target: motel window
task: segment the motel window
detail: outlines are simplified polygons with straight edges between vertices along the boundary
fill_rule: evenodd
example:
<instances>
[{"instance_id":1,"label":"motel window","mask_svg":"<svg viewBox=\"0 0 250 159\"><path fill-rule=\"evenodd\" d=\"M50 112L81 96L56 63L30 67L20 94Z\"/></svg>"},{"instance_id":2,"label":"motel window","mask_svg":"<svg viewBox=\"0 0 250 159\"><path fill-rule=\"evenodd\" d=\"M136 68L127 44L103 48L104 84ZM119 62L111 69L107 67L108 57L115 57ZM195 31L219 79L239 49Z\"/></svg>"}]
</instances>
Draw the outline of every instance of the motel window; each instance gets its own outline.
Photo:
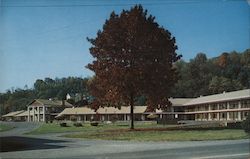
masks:
<instances>
[{"instance_id":1,"label":"motel window","mask_svg":"<svg viewBox=\"0 0 250 159\"><path fill-rule=\"evenodd\" d=\"M229 112L229 118L232 120L236 120L237 117L238 119L238 112Z\"/></svg>"},{"instance_id":2,"label":"motel window","mask_svg":"<svg viewBox=\"0 0 250 159\"><path fill-rule=\"evenodd\" d=\"M220 102L219 107L220 110L227 109L227 104L225 103L221 103Z\"/></svg>"},{"instance_id":3,"label":"motel window","mask_svg":"<svg viewBox=\"0 0 250 159\"><path fill-rule=\"evenodd\" d=\"M208 104L204 105L205 112L206 111L209 109L209 105Z\"/></svg>"},{"instance_id":4,"label":"motel window","mask_svg":"<svg viewBox=\"0 0 250 159\"><path fill-rule=\"evenodd\" d=\"M196 107L196 111L204 111L204 106L203 105L199 105Z\"/></svg>"},{"instance_id":5,"label":"motel window","mask_svg":"<svg viewBox=\"0 0 250 159\"><path fill-rule=\"evenodd\" d=\"M217 113L211 113L211 115L212 119L216 119L217 117Z\"/></svg>"},{"instance_id":6,"label":"motel window","mask_svg":"<svg viewBox=\"0 0 250 159\"><path fill-rule=\"evenodd\" d=\"M244 113L244 117L245 119L248 115L248 112L244 112L243 115Z\"/></svg>"},{"instance_id":7,"label":"motel window","mask_svg":"<svg viewBox=\"0 0 250 159\"><path fill-rule=\"evenodd\" d=\"M226 118L226 113L222 113L222 118Z\"/></svg>"},{"instance_id":8,"label":"motel window","mask_svg":"<svg viewBox=\"0 0 250 159\"><path fill-rule=\"evenodd\" d=\"M238 107L238 102L230 102L229 104L229 108L232 109L237 109Z\"/></svg>"},{"instance_id":9,"label":"motel window","mask_svg":"<svg viewBox=\"0 0 250 159\"><path fill-rule=\"evenodd\" d=\"M39 110L40 112L43 111L43 107L39 107Z\"/></svg>"},{"instance_id":10,"label":"motel window","mask_svg":"<svg viewBox=\"0 0 250 159\"><path fill-rule=\"evenodd\" d=\"M231 119L235 118L233 116L233 112L229 112L229 118Z\"/></svg>"},{"instance_id":11,"label":"motel window","mask_svg":"<svg viewBox=\"0 0 250 159\"><path fill-rule=\"evenodd\" d=\"M238 112L234 112L234 115L235 119L238 118Z\"/></svg>"},{"instance_id":12,"label":"motel window","mask_svg":"<svg viewBox=\"0 0 250 159\"><path fill-rule=\"evenodd\" d=\"M203 114L203 119L208 119L208 113L204 113L206 114Z\"/></svg>"},{"instance_id":13,"label":"motel window","mask_svg":"<svg viewBox=\"0 0 250 159\"><path fill-rule=\"evenodd\" d=\"M204 105L201 105L200 108L201 111L204 111L205 109Z\"/></svg>"},{"instance_id":14,"label":"motel window","mask_svg":"<svg viewBox=\"0 0 250 159\"><path fill-rule=\"evenodd\" d=\"M201 108L203 112L204 110L205 112L206 108L203 104Z\"/></svg>"},{"instance_id":15,"label":"motel window","mask_svg":"<svg viewBox=\"0 0 250 159\"><path fill-rule=\"evenodd\" d=\"M202 118L201 114L196 114L196 118L198 119L202 119Z\"/></svg>"},{"instance_id":16,"label":"motel window","mask_svg":"<svg viewBox=\"0 0 250 159\"><path fill-rule=\"evenodd\" d=\"M217 110L217 104L212 104L210 107L211 110Z\"/></svg>"},{"instance_id":17,"label":"motel window","mask_svg":"<svg viewBox=\"0 0 250 159\"><path fill-rule=\"evenodd\" d=\"M188 109L187 108L188 112L193 112L195 110L194 107L189 108Z\"/></svg>"},{"instance_id":18,"label":"motel window","mask_svg":"<svg viewBox=\"0 0 250 159\"><path fill-rule=\"evenodd\" d=\"M196 111L200 111L201 110L201 106L197 106L196 109Z\"/></svg>"},{"instance_id":19,"label":"motel window","mask_svg":"<svg viewBox=\"0 0 250 159\"><path fill-rule=\"evenodd\" d=\"M241 102L241 108L250 108L250 100L244 100L242 101Z\"/></svg>"},{"instance_id":20,"label":"motel window","mask_svg":"<svg viewBox=\"0 0 250 159\"><path fill-rule=\"evenodd\" d=\"M226 112L222 112L221 114L220 112L220 119L226 119L226 114L227 116Z\"/></svg>"}]
</instances>

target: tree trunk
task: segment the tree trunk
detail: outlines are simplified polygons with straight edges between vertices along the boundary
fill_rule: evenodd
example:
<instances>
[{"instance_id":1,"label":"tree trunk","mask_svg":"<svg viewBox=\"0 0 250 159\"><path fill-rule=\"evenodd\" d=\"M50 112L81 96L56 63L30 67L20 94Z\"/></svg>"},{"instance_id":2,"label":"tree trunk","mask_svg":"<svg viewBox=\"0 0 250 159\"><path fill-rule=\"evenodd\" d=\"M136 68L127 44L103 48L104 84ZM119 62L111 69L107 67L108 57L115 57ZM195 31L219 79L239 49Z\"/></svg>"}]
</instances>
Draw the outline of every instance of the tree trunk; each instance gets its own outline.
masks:
<instances>
[{"instance_id":1,"label":"tree trunk","mask_svg":"<svg viewBox=\"0 0 250 159\"><path fill-rule=\"evenodd\" d=\"M133 95L131 95L130 100L131 111L130 112L130 118L131 122L130 129L134 129L134 99Z\"/></svg>"}]
</instances>

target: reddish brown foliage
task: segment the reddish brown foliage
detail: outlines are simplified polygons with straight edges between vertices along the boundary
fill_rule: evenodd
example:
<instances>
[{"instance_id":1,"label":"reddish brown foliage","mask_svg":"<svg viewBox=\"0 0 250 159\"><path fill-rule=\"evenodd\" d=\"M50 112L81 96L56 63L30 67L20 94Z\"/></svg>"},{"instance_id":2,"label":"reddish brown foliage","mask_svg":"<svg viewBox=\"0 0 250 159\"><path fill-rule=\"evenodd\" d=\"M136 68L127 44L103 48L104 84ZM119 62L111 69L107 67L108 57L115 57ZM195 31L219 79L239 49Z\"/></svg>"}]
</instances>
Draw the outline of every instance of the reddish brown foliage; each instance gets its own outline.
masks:
<instances>
[{"instance_id":1,"label":"reddish brown foliage","mask_svg":"<svg viewBox=\"0 0 250 159\"><path fill-rule=\"evenodd\" d=\"M225 68L227 66L228 62L228 58L229 54L228 53L224 53L220 56L219 57L219 58L217 62L217 63L220 67Z\"/></svg>"},{"instance_id":2,"label":"reddish brown foliage","mask_svg":"<svg viewBox=\"0 0 250 159\"><path fill-rule=\"evenodd\" d=\"M136 6L127 11L124 10L120 15L117 15L113 12L110 17L103 26L103 30L98 32L96 39L88 39L92 45L90 52L95 59L92 63L87 66L90 70L94 71L96 76L91 83L90 88L91 92L96 98L93 104L95 109L100 105L106 105L119 106L123 104L130 104L133 108L134 99L139 96L144 95L147 99L147 105L153 109L162 108L171 103L168 102L168 92L177 80L176 72L172 65L175 62L181 57L174 51L178 48L175 44L175 38L171 37L171 33L158 25L154 20L155 18L151 16L147 16L147 11L143 10L142 6Z\"/></svg>"}]
</instances>

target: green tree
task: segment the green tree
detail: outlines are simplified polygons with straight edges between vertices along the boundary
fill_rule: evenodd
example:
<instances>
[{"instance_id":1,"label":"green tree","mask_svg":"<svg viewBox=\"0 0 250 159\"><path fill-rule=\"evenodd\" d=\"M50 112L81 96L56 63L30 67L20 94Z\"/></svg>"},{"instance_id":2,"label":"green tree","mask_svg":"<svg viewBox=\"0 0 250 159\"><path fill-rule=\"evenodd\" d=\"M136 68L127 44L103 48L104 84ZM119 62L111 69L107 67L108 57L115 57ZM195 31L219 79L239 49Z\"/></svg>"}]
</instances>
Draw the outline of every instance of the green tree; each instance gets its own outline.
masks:
<instances>
[{"instance_id":1,"label":"green tree","mask_svg":"<svg viewBox=\"0 0 250 159\"><path fill-rule=\"evenodd\" d=\"M193 79L191 77L191 72L188 66L188 63L183 60L178 60L174 65L174 66L178 72L179 76L179 80L178 81L173 88L171 92L172 92L171 95L173 97L193 97L193 93L194 94L192 89L190 89L193 82Z\"/></svg>"},{"instance_id":2,"label":"green tree","mask_svg":"<svg viewBox=\"0 0 250 159\"><path fill-rule=\"evenodd\" d=\"M135 99L142 95L146 97L148 107L153 109L160 108L165 109L167 105L170 105L168 98L171 88L177 80L176 70L173 67L173 63L180 59L180 56L175 53L177 47L175 43L175 39L168 30L161 27L155 22L155 18L151 15L147 16L147 11L144 11L141 5L137 5L129 10L123 10L120 16L112 12L109 19L105 23L102 31L98 31L96 39L88 39L92 45L90 52L95 60L86 67L95 72L95 77L91 83L91 92L95 99L92 106L96 109L100 104L110 106L119 106L123 103L130 105L131 109L131 129L134 129L134 116L133 112Z\"/></svg>"},{"instance_id":3,"label":"green tree","mask_svg":"<svg viewBox=\"0 0 250 159\"><path fill-rule=\"evenodd\" d=\"M209 70L209 62L206 56L206 54L202 53L200 53L196 55L196 57L192 60L190 60L190 62L188 65L190 73L191 74L190 79L190 84L189 89L192 88L194 96L195 97L208 94L209 81L211 80L212 76Z\"/></svg>"},{"instance_id":4,"label":"green tree","mask_svg":"<svg viewBox=\"0 0 250 159\"><path fill-rule=\"evenodd\" d=\"M242 123L242 128L243 128L245 132L250 134L250 113L249 113L246 119L246 121L245 119Z\"/></svg>"}]
</instances>

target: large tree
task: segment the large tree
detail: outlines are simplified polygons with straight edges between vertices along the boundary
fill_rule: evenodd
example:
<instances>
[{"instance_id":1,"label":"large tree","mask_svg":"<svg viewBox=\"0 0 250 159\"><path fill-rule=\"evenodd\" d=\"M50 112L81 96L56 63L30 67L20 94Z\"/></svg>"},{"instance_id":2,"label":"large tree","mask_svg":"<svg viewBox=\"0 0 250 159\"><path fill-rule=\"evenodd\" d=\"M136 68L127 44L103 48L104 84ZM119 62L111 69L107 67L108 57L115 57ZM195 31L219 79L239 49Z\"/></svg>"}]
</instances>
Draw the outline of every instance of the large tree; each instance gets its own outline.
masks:
<instances>
[{"instance_id":1,"label":"large tree","mask_svg":"<svg viewBox=\"0 0 250 159\"><path fill-rule=\"evenodd\" d=\"M102 31L98 31L96 39L88 39L92 45L90 52L94 58L93 62L86 67L95 72L95 76L91 82L91 92L95 99L92 106L96 109L100 106L113 106L118 107L123 104L127 104L131 106L131 129L134 129L134 119L133 115L134 103L137 97L143 96L146 98L148 107L152 110L158 108L165 109L167 105L170 105L168 98L171 88L177 80L176 70L173 67L173 63L182 57L176 53L177 47L175 43L175 38L171 36L170 32L157 24L155 21L155 17L147 14L147 10L143 10L142 5L137 5L129 10L123 10L120 15L115 14L115 12L112 12L109 19L104 24Z\"/></svg>"}]
</instances>

